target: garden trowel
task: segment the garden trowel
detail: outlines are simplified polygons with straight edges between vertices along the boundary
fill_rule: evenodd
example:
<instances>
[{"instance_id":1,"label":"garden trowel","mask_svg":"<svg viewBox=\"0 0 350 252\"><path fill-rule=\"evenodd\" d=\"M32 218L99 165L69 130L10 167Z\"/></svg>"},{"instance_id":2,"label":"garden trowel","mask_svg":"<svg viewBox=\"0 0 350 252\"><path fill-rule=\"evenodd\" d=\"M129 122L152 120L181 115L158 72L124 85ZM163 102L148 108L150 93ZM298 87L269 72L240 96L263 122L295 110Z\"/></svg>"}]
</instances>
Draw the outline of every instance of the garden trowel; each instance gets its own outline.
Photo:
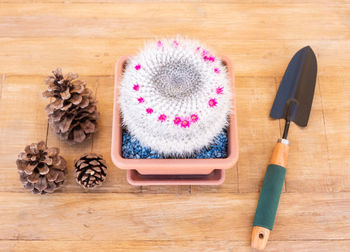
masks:
<instances>
[{"instance_id":1,"label":"garden trowel","mask_svg":"<svg viewBox=\"0 0 350 252\"><path fill-rule=\"evenodd\" d=\"M311 47L307 46L298 51L291 60L286 70L277 93L269 116L276 119L284 118L286 122L282 138L278 139L273 151L272 157L266 171L262 189L257 207L253 225L251 244L252 248L260 249L264 249L268 240L270 232L273 228L274 222L286 172L286 166L289 146L289 142L287 139L290 123L293 122L302 127L307 126L308 121L313 99L317 72L317 64L316 57Z\"/></svg>"}]
</instances>

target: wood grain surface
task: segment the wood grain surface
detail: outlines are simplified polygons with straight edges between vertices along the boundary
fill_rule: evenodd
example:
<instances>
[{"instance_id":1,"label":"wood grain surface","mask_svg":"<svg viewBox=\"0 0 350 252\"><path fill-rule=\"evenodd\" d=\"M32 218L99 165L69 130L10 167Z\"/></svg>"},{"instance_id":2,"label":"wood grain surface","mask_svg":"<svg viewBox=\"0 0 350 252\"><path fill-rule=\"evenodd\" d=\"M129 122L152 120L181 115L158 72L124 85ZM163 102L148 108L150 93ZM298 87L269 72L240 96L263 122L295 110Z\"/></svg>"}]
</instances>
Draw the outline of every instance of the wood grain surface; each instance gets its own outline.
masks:
<instances>
[{"instance_id":1,"label":"wood grain surface","mask_svg":"<svg viewBox=\"0 0 350 252\"><path fill-rule=\"evenodd\" d=\"M293 1L261 0L203 0L159 1L87 0L13 1L0 0L0 229L0 251L250 251L250 236L254 214L266 167L269 161L273 147L283 128L283 121L269 119L268 114L281 78L292 55L303 46L310 45L317 54L319 70L313 106L308 127L303 129L293 125L290 130L290 146L286 179L275 224L266 251L350 251L350 0L322 0ZM240 159L235 168L228 171L225 183L220 186L163 186L135 187L128 184L124 172L113 166L110 156L113 93L114 65L119 57L136 53L146 40L178 34L197 38L220 54L228 56L235 64L237 109L240 150ZM49 102L41 97L41 92L45 90L44 79L55 67L62 67L64 72L78 72L96 94L101 115L98 134L84 144L73 146L60 142L49 127L44 107ZM17 155L27 144L46 139L48 146L58 146L68 163L69 174L63 188L51 195L38 196L25 192L19 181L15 163ZM103 154L109 166L109 173L105 185L92 192L85 192L75 182L72 175L73 160L89 150Z\"/></svg>"}]
</instances>

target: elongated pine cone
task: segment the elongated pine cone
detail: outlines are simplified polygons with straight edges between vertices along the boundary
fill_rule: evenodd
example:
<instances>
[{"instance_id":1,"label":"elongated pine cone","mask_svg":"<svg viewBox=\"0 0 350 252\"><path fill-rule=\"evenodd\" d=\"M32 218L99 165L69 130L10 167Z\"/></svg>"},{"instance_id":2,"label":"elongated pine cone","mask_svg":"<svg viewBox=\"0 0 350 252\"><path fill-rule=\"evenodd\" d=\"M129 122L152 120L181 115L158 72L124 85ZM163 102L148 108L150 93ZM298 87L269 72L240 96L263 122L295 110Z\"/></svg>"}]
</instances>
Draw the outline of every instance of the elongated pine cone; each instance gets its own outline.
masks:
<instances>
[{"instance_id":1,"label":"elongated pine cone","mask_svg":"<svg viewBox=\"0 0 350 252\"><path fill-rule=\"evenodd\" d=\"M137 138L141 144L166 155L174 156L191 154L213 143L215 139L228 124L228 117L231 111L232 92L226 68L222 61L197 41L187 39L177 38L175 39L164 39L150 43L136 56L129 60L125 69L121 83L119 100L123 124L131 134Z\"/></svg>"},{"instance_id":2,"label":"elongated pine cone","mask_svg":"<svg viewBox=\"0 0 350 252\"><path fill-rule=\"evenodd\" d=\"M25 147L25 151L20 153L16 162L19 174L20 174L20 180L26 189L31 191L36 194L41 193L39 194L51 193L55 190L59 188L64 182L65 176L67 172L66 166L66 162L63 157L59 156L59 148L47 148L46 143L42 141L38 143L33 143Z\"/></svg>"},{"instance_id":3,"label":"elongated pine cone","mask_svg":"<svg viewBox=\"0 0 350 252\"><path fill-rule=\"evenodd\" d=\"M79 159L74 161L75 169L75 175L77 183L78 183L85 188L90 189L102 184L107 174L107 168L106 161L102 158L104 156L93 153L85 154Z\"/></svg>"},{"instance_id":4,"label":"elongated pine cone","mask_svg":"<svg viewBox=\"0 0 350 252\"><path fill-rule=\"evenodd\" d=\"M96 106L96 102L92 95L92 91L86 87L86 83L78 79L78 74L69 73L63 76L61 68L57 68L53 73L53 76L48 76L45 82L49 87L42 95L47 98L55 98L52 102L45 107L49 118L49 123L56 133L60 136L61 140L66 140L69 144L80 143L91 136L97 129L97 120L99 116Z\"/></svg>"}]
</instances>

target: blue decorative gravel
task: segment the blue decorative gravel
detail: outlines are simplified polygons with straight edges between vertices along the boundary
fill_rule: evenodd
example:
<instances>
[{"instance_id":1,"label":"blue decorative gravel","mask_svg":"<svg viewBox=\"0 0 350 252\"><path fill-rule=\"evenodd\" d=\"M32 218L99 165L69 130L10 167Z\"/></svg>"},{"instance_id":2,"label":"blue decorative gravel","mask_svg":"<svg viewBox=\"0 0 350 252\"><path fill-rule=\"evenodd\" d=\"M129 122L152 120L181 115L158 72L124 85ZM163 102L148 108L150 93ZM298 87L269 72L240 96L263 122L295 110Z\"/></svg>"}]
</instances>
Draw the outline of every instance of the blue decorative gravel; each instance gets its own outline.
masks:
<instances>
[{"instance_id":1,"label":"blue decorative gravel","mask_svg":"<svg viewBox=\"0 0 350 252\"><path fill-rule=\"evenodd\" d=\"M191 158L202 159L227 158L227 133L225 130L216 137L213 144L198 151L192 155L187 157L169 157L162 155L148 147L142 146L138 140L134 137L130 135L130 133L125 130L123 130L122 150L122 154L123 158L132 159L152 159L175 158Z\"/></svg>"}]
</instances>

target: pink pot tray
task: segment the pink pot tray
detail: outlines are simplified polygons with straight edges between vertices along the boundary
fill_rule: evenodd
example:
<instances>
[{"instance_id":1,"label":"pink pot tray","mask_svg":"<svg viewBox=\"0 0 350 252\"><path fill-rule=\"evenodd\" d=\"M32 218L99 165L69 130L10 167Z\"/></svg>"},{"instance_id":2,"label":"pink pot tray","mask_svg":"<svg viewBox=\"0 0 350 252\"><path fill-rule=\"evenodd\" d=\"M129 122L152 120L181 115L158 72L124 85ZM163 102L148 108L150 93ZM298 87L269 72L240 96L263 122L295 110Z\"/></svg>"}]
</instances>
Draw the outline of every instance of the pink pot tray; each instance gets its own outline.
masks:
<instances>
[{"instance_id":1,"label":"pink pot tray","mask_svg":"<svg viewBox=\"0 0 350 252\"><path fill-rule=\"evenodd\" d=\"M119 86L122 78L122 74L130 56L125 56L120 58L116 64L115 75L114 100L112 135L111 155L113 163L119 168L127 170L127 179L130 184L139 186L142 185L217 185L223 183L225 176L225 170L234 167L238 159L238 144L237 123L235 109L235 99L232 100L232 106L233 110L230 116L230 124L227 132L228 136L227 157L215 159L127 159L122 157L122 134L123 130L121 125L120 110L118 102L119 94ZM232 88L234 95L234 77L232 64L227 57L222 57L222 61L226 65Z\"/></svg>"},{"instance_id":2,"label":"pink pot tray","mask_svg":"<svg viewBox=\"0 0 350 252\"><path fill-rule=\"evenodd\" d=\"M180 175L144 175L135 170L127 170L127 180L129 184L137 186L156 185L219 185L223 183L225 178L225 170L215 169L210 173L206 175L198 174L188 175L190 174Z\"/></svg>"}]
</instances>

